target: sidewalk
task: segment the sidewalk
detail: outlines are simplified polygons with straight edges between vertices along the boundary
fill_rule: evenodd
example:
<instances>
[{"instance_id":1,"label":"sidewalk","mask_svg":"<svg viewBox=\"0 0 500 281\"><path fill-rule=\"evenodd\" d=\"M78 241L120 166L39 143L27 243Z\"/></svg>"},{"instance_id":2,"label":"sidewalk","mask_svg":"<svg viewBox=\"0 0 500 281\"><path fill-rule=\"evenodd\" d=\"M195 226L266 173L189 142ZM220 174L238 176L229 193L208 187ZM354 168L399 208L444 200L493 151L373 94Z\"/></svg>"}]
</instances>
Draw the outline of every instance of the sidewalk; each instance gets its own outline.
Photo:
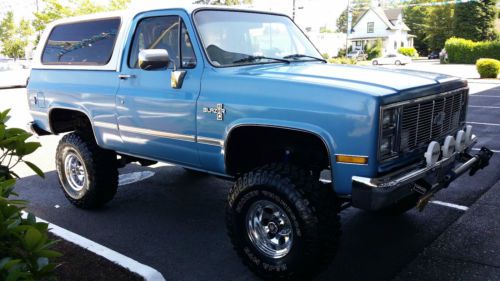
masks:
<instances>
[{"instance_id":1,"label":"sidewalk","mask_svg":"<svg viewBox=\"0 0 500 281\"><path fill-rule=\"evenodd\" d=\"M500 180L477 201L470 207L468 211L454 223L417 257L400 272L394 281L413 280L417 281L450 280L483 280L500 280Z\"/></svg>"}]
</instances>

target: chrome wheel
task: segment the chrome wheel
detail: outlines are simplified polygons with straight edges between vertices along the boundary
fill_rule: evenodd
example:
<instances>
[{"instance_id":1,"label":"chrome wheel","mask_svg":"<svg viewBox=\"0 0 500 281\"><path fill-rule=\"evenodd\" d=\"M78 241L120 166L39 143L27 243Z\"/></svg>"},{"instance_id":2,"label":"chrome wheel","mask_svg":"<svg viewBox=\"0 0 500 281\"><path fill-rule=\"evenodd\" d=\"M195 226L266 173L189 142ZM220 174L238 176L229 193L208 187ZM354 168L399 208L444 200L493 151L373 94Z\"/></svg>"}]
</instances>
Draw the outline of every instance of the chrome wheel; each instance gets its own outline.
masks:
<instances>
[{"instance_id":1,"label":"chrome wheel","mask_svg":"<svg viewBox=\"0 0 500 281\"><path fill-rule=\"evenodd\" d=\"M81 158L76 153L72 152L68 152L64 160L64 169L66 178L69 186L71 190L66 189L68 193L74 197L80 197L81 192L84 188L86 179L86 174L85 167Z\"/></svg>"},{"instance_id":2,"label":"chrome wheel","mask_svg":"<svg viewBox=\"0 0 500 281\"><path fill-rule=\"evenodd\" d=\"M261 200L252 204L249 209L246 216L247 226L247 233L249 238L259 251L270 258L277 259L284 257L290 252L293 241L293 234L292 225L289 218L282 208L272 202L265 200Z\"/></svg>"}]
</instances>

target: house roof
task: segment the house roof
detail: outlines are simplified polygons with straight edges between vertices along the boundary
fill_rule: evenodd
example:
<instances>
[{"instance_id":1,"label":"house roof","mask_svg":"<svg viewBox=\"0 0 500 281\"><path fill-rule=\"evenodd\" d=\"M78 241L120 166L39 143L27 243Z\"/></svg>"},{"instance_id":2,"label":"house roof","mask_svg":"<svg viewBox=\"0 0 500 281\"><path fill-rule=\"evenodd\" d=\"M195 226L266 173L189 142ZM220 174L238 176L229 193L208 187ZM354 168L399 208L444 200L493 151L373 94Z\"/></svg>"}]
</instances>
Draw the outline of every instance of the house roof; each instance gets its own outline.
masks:
<instances>
[{"instance_id":1,"label":"house roof","mask_svg":"<svg viewBox=\"0 0 500 281\"><path fill-rule=\"evenodd\" d=\"M382 8L378 7L371 7L371 8L367 10L356 20L355 24L353 24L353 29L357 25L362 18L370 11L372 11L382 20L389 30L395 30L399 29L397 26L397 21L402 12L402 10L397 8L384 10ZM406 24L402 23L401 22L402 30L409 31L411 31L410 30Z\"/></svg>"},{"instance_id":2,"label":"house roof","mask_svg":"<svg viewBox=\"0 0 500 281\"><path fill-rule=\"evenodd\" d=\"M393 21L397 20L401 14L402 12L403 11L399 8L392 8L394 9L390 9L384 10L384 14L385 14L388 20Z\"/></svg>"}]
</instances>

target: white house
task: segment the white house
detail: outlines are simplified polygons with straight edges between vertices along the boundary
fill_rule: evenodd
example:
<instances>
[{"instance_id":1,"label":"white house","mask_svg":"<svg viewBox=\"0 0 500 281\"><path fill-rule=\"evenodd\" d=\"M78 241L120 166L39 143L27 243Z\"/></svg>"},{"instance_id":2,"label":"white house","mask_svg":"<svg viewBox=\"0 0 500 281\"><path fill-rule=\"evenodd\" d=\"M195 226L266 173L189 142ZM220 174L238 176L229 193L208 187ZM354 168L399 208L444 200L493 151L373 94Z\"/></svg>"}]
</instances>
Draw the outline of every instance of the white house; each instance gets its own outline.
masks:
<instances>
[{"instance_id":1,"label":"white house","mask_svg":"<svg viewBox=\"0 0 500 281\"><path fill-rule=\"evenodd\" d=\"M364 12L353 25L352 31L349 35L349 41L353 49L362 49L365 44L372 43L379 39L383 42L383 53L395 53L401 47L413 47L413 39L415 36L408 33L410 30L403 21L401 9L392 9L384 10L379 7L372 7Z\"/></svg>"}]
</instances>

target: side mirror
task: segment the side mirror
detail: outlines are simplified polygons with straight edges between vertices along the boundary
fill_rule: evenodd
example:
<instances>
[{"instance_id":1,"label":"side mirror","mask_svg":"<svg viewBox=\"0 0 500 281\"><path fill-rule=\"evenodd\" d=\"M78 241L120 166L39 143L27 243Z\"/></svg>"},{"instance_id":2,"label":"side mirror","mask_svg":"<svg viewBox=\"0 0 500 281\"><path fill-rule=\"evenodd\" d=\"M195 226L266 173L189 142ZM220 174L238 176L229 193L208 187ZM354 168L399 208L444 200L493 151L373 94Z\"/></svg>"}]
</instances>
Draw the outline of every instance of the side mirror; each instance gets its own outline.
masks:
<instances>
[{"instance_id":1,"label":"side mirror","mask_svg":"<svg viewBox=\"0 0 500 281\"><path fill-rule=\"evenodd\" d=\"M154 70L164 68L168 68L170 60L167 50L163 49L144 49L139 52L138 59L138 63L140 68L144 70Z\"/></svg>"}]
</instances>

